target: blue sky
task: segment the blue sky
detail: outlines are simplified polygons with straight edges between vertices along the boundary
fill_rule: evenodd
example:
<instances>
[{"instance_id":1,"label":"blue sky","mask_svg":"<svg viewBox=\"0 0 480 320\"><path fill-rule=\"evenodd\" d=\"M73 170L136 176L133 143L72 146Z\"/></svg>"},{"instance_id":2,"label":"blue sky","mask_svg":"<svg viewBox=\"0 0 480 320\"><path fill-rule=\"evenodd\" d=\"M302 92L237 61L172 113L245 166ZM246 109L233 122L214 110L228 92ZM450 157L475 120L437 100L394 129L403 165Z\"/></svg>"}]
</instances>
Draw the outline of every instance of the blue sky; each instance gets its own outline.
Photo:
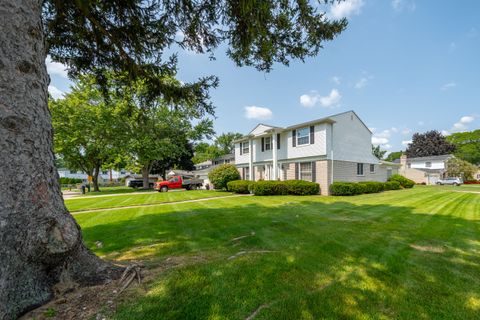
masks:
<instances>
[{"instance_id":1,"label":"blue sky","mask_svg":"<svg viewBox=\"0 0 480 320\"><path fill-rule=\"evenodd\" d=\"M480 1L472 0L457 1L411 0L347 0L327 10L330 17L346 16L349 21L349 28L333 41L325 43L324 48L317 57L307 59L305 63L293 62L290 66L276 65L271 73L261 73L252 68L238 68L224 54L225 48L219 48L216 53L217 60L209 61L208 56L187 52L179 52L179 80L192 81L199 77L212 74L220 77L220 87L210 93L216 108L215 128L218 134L229 131L247 133L259 122L281 126L285 126L353 109L374 132L373 142L390 151L403 149L413 133L435 129L449 133L480 128ZM49 92L56 96L68 90L69 82L61 65L46 61L52 80Z\"/></svg>"}]
</instances>

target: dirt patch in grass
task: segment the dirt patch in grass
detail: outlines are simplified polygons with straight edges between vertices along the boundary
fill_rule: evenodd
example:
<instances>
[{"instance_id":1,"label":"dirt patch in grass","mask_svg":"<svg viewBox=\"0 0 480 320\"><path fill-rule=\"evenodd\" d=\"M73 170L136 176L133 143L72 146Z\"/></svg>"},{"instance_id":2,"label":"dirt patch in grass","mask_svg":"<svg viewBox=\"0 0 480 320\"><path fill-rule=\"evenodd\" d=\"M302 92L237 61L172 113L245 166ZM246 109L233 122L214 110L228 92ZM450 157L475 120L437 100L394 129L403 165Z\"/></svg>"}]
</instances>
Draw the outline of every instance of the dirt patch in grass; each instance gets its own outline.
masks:
<instances>
[{"instance_id":1,"label":"dirt patch in grass","mask_svg":"<svg viewBox=\"0 0 480 320\"><path fill-rule=\"evenodd\" d=\"M413 244L411 244L410 247L419 251L426 252L437 253L441 253L445 252L445 248L440 246L425 246Z\"/></svg>"},{"instance_id":2,"label":"dirt patch in grass","mask_svg":"<svg viewBox=\"0 0 480 320\"><path fill-rule=\"evenodd\" d=\"M170 269L182 267L193 264L206 262L208 258L201 256L173 256L166 259L157 264L150 262L148 268L141 270L141 277L143 280L140 285L134 280L128 289L122 292L123 283L118 280L114 280L107 284L95 286L78 288L62 293L57 292L52 300L46 304L29 312L20 318L21 320L32 319L40 320L47 319L64 320L77 319L84 320L99 319L109 319L116 309L119 304L147 292L147 287L148 283L158 278L160 274Z\"/></svg>"}]
</instances>

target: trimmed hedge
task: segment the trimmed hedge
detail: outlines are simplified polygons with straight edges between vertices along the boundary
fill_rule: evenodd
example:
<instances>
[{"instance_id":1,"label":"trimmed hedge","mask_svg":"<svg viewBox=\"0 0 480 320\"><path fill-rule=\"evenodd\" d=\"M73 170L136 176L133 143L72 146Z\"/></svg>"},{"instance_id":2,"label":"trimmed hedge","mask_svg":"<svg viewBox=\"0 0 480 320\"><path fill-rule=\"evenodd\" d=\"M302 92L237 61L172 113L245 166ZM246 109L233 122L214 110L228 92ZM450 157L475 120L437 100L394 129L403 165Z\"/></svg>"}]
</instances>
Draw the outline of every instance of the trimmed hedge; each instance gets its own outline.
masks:
<instances>
[{"instance_id":1,"label":"trimmed hedge","mask_svg":"<svg viewBox=\"0 0 480 320\"><path fill-rule=\"evenodd\" d=\"M366 187L365 185L353 182L335 182L330 185L330 192L332 195L339 196L348 196L361 194L365 192L366 191Z\"/></svg>"},{"instance_id":2,"label":"trimmed hedge","mask_svg":"<svg viewBox=\"0 0 480 320\"><path fill-rule=\"evenodd\" d=\"M373 181L365 181L363 182L359 182L359 184L362 184L365 188L364 194L365 193L377 193L381 192L385 190L385 186L383 182Z\"/></svg>"},{"instance_id":3,"label":"trimmed hedge","mask_svg":"<svg viewBox=\"0 0 480 320\"><path fill-rule=\"evenodd\" d=\"M339 196L349 196L362 194L367 193L377 193L381 192L385 190L397 190L401 189L401 184L397 181L389 181L384 183L375 181L365 181L363 182L335 182L330 185L330 191L332 195Z\"/></svg>"},{"instance_id":4,"label":"trimmed hedge","mask_svg":"<svg viewBox=\"0 0 480 320\"><path fill-rule=\"evenodd\" d=\"M397 181L388 181L384 183L384 190L397 190L401 189L401 184Z\"/></svg>"},{"instance_id":5,"label":"trimmed hedge","mask_svg":"<svg viewBox=\"0 0 480 320\"><path fill-rule=\"evenodd\" d=\"M312 195L319 194L320 192L320 187L318 183L311 182L302 180L287 180L282 182L286 185L287 190L287 194L292 195Z\"/></svg>"},{"instance_id":6,"label":"trimmed hedge","mask_svg":"<svg viewBox=\"0 0 480 320\"><path fill-rule=\"evenodd\" d=\"M237 169L234 165L230 164L222 164L215 168L210 171L208 175L210 181L213 185L215 189L227 189L227 183L231 181L240 180L240 175Z\"/></svg>"},{"instance_id":7,"label":"trimmed hedge","mask_svg":"<svg viewBox=\"0 0 480 320\"><path fill-rule=\"evenodd\" d=\"M227 189L228 191L240 194L246 194L250 193L250 187L253 182L252 181L244 180L235 180L227 183Z\"/></svg>"},{"instance_id":8,"label":"trimmed hedge","mask_svg":"<svg viewBox=\"0 0 480 320\"><path fill-rule=\"evenodd\" d=\"M60 177L59 179L59 183L62 185L76 184L84 182L83 181L82 179L72 178L65 177Z\"/></svg>"},{"instance_id":9,"label":"trimmed hedge","mask_svg":"<svg viewBox=\"0 0 480 320\"><path fill-rule=\"evenodd\" d=\"M415 182L399 174L394 174L387 180L390 181L396 181L400 183L401 187L406 188L412 188L415 184Z\"/></svg>"},{"instance_id":10,"label":"trimmed hedge","mask_svg":"<svg viewBox=\"0 0 480 320\"><path fill-rule=\"evenodd\" d=\"M228 191L243 194L251 192L256 195L314 195L319 194L320 188L317 183L300 180L274 181L270 181L262 180L254 182L252 181L238 180L236 181L232 181L227 184Z\"/></svg>"}]
</instances>

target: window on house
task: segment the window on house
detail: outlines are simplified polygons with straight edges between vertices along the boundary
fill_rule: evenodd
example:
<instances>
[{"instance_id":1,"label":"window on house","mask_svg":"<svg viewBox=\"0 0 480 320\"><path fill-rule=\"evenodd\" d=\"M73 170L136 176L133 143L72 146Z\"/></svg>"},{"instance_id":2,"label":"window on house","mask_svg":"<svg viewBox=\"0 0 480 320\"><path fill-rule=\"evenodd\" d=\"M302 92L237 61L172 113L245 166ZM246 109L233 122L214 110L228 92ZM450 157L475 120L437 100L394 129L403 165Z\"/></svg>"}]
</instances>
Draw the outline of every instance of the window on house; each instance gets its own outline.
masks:
<instances>
[{"instance_id":1,"label":"window on house","mask_svg":"<svg viewBox=\"0 0 480 320\"><path fill-rule=\"evenodd\" d=\"M121 170L120 173L122 174L126 174L126 171L125 170Z\"/></svg>"},{"instance_id":2,"label":"window on house","mask_svg":"<svg viewBox=\"0 0 480 320\"><path fill-rule=\"evenodd\" d=\"M71 169L70 174L77 174L77 171L72 170Z\"/></svg>"},{"instance_id":3,"label":"window on house","mask_svg":"<svg viewBox=\"0 0 480 320\"><path fill-rule=\"evenodd\" d=\"M104 175L108 174L108 171L104 170L102 172L103 176Z\"/></svg>"},{"instance_id":4,"label":"window on house","mask_svg":"<svg viewBox=\"0 0 480 320\"><path fill-rule=\"evenodd\" d=\"M431 162L425 162L425 166L426 168L430 168L431 166Z\"/></svg>"},{"instance_id":5,"label":"window on house","mask_svg":"<svg viewBox=\"0 0 480 320\"><path fill-rule=\"evenodd\" d=\"M265 150L271 150L271 137L266 137L264 141L265 141Z\"/></svg>"},{"instance_id":6,"label":"window on house","mask_svg":"<svg viewBox=\"0 0 480 320\"><path fill-rule=\"evenodd\" d=\"M407 163L407 168L411 168L411 163Z\"/></svg>"},{"instance_id":7,"label":"window on house","mask_svg":"<svg viewBox=\"0 0 480 320\"><path fill-rule=\"evenodd\" d=\"M249 142L242 142L241 144L240 142L240 147L242 150L242 154L248 154L249 152Z\"/></svg>"},{"instance_id":8,"label":"window on house","mask_svg":"<svg viewBox=\"0 0 480 320\"><path fill-rule=\"evenodd\" d=\"M309 127L305 127L297 130L297 145L302 145L309 144L310 142L310 131Z\"/></svg>"},{"instance_id":9,"label":"window on house","mask_svg":"<svg viewBox=\"0 0 480 320\"><path fill-rule=\"evenodd\" d=\"M357 163L357 175L359 176L363 176L364 174L364 164L362 163Z\"/></svg>"},{"instance_id":10,"label":"window on house","mask_svg":"<svg viewBox=\"0 0 480 320\"><path fill-rule=\"evenodd\" d=\"M301 180L312 181L312 163L310 162L303 162L299 164L299 176Z\"/></svg>"},{"instance_id":11,"label":"window on house","mask_svg":"<svg viewBox=\"0 0 480 320\"><path fill-rule=\"evenodd\" d=\"M480 174L477 174L477 180L480 180Z\"/></svg>"},{"instance_id":12,"label":"window on house","mask_svg":"<svg viewBox=\"0 0 480 320\"><path fill-rule=\"evenodd\" d=\"M375 164L370 164L370 173L375 173Z\"/></svg>"}]
</instances>

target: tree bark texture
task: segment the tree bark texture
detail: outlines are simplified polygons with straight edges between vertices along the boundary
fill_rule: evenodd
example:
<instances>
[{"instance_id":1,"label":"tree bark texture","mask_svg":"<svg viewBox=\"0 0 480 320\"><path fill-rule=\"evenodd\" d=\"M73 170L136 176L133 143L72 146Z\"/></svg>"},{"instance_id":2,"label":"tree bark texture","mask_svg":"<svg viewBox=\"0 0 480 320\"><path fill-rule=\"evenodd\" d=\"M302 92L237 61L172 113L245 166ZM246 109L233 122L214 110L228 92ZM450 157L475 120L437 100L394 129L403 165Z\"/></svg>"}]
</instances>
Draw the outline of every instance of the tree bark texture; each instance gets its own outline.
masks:
<instances>
[{"instance_id":1,"label":"tree bark texture","mask_svg":"<svg viewBox=\"0 0 480 320\"><path fill-rule=\"evenodd\" d=\"M46 53L41 22L42 0L0 0L0 7L0 176L7 177L8 183L0 183L0 319L13 319L25 312L48 301L53 295L52 287L60 282L74 282L82 285L99 283L117 275L119 270L95 256L83 245L80 228L64 206L52 149L52 130L47 91L49 80L45 64Z\"/></svg>"},{"instance_id":2,"label":"tree bark texture","mask_svg":"<svg viewBox=\"0 0 480 320\"><path fill-rule=\"evenodd\" d=\"M149 179L150 167L149 165L145 165L142 169L142 175L143 185L143 189L149 189Z\"/></svg>"}]
</instances>

